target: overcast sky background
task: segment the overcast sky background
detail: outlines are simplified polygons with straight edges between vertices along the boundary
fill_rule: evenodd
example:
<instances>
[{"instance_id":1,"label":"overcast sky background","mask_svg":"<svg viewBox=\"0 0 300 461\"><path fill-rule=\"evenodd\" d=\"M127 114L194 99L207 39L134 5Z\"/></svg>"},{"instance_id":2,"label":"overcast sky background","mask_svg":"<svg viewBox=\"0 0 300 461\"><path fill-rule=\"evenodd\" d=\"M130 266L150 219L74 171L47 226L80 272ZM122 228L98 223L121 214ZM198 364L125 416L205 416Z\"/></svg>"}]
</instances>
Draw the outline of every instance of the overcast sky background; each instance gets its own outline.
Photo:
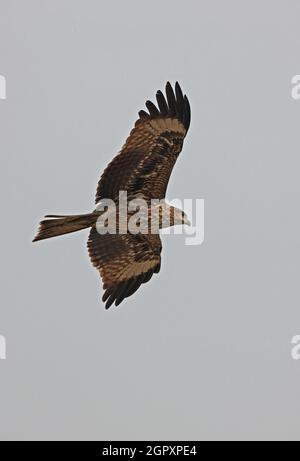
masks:
<instances>
[{"instance_id":1,"label":"overcast sky background","mask_svg":"<svg viewBox=\"0 0 300 461\"><path fill-rule=\"evenodd\" d=\"M149 1L0 0L0 73L7 78L7 100L0 100L1 196L1 258L0 333L7 339L7 361L0 360L0 440L61 439L131 440L300 439L300 362L291 359L291 337L300 333L299 278L300 101L291 98L291 77L300 73L300 3L296 0L211 1ZM202 246L185 246L183 236L163 236L162 272L119 307L105 312L98 273L90 264L86 249L87 231L35 244L31 244L39 219L46 213L83 213L93 208L95 188L101 171L121 147L146 99L153 98L157 89L163 89L167 80L180 82L192 105L192 125L168 188L168 198L205 198L205 240Z\"/></svg>"}]
</instances>

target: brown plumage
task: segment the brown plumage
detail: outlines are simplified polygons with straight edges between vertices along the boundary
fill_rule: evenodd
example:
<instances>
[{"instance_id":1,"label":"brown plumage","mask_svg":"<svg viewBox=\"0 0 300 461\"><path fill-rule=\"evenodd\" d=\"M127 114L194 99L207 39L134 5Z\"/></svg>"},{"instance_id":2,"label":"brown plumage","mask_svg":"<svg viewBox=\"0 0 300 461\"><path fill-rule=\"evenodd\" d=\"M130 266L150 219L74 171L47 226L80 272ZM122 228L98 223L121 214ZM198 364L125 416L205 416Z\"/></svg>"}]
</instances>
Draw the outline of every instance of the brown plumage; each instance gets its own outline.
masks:
<instances>
[{"instance_id":1,"label":"brown plumage","mask_svg":"<svg viewBox=\"0 0 300 461\"><path fill-rule=\"evenodd\" d=\"M119 190L126 190L130 196L141 192L147 198L164 199L170 175L181 149L190 124L190 106L187 97L183 95L179 83L175 84L175 95L169 81L166 86L167 101L160 90L156 95L158 108L149 101L145 102L150 114L144 111L139 111L139 118L136 123L120 152L110 163L104 171L98 184L96 195L96 203L102 198L108 198L115 199L118 195Z\"/></svg>"},{"instance_id":2,"label":"brown plumage","mask_svg":"<svg viewBox=\"0 0 300 461\"><path fill-rule=\"evenodd\" d=\"M118 205L119 191L127 191L128 198L143 197L148 203L152 199L164 199L171 172L182 148L183 142L190 125L190 107L188 99L184 96L178 83L175 84L175 93L169 81L166 86L166 98L160 90L156 93L157 106L150 101L145 102L148 112L142 110L136 123L120 152L109 164L103 173L98 184L96 195L96 204L104 199L112 199ZM142 283L149 281L153 274L159 272L161 261L161 241L158 234L99 234L96 228L96 221L100 213L95 209L93 212L85 215L65 216L48 215L46 220L42 221L37 235L33 241L40 240L91 227L88 242L88 250L92 263L99 271L103 281L104 294L103 299L108 309L113 303L120 304L124 298L132 295ZM174 215L171 219L171 225L177 224L175 217L176 209L174 209ZM180 223L185 223L183 213Z\"/></svg>"},{"instance_id":3,"label":"brown plumage","mask_svg":"<svg viewBox=\"0 0 300 461\"><path fill-rule=\"evenodd\" d=\"M88 248L90 257L93 264L100 272L103 282L103 287L105 291L102 299L106 304L106 308L109 308L114 301L116 306L121 303L124 298L132 295L139 287L143 283L149 281L153 274L159 272L160 268L160 264L161 242L158 234L108 234L100 235L94 227L90 231L88 242Z\"/></svg>"}]
</instances>

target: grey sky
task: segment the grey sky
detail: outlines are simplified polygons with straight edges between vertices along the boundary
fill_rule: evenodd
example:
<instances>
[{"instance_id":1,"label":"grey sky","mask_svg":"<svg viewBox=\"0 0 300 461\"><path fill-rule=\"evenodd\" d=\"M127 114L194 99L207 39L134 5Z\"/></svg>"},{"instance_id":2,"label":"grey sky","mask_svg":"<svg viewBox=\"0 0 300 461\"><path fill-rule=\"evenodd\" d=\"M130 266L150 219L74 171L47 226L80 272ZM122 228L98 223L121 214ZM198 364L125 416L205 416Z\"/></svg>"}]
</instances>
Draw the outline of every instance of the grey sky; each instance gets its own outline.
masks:
<instances>
[{"instance_id":1,"label":"grey sky","mask_svg":"<svg viewBox=\"0 0 300 461\"><path fill-rule=\"evenodd\" d=\"M300 73L299 1L156 1L117 1L0 0L0 73L7 78L7 100L0 100L1 192L2 206L0 334L7 339L7 361L0 360L0 439L25 439L171 440L248 439L300 439L299 412L300 361L291 360L291 337L300 333L299 280L299 146L300 101L291 99L291 77ZM31 243L39 219L46 213L74 213L92 210L96 185L102 169L121 147L143 105L167 80L180 82L192 105L192 125L168 189L168 198L205 198L205 242L200 246L184 246L184 236L164 236L162 272L118 308L106 312L100 300L102 293L98 274L90 264L86 249L87 231L37 244Z\"/></svg>"}]
</instances>

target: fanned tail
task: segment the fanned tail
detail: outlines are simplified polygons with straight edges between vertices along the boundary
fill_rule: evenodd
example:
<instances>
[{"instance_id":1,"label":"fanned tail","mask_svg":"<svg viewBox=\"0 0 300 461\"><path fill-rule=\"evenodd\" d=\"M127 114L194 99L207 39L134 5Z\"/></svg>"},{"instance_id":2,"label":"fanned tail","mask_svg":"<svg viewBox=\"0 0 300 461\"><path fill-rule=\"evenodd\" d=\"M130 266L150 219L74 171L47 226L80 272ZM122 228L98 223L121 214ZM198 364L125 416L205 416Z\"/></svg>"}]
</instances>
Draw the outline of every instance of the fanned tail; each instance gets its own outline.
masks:
<instances>
[{"instance_id":1,"label":"fanned tail","mask_svg":"<svg viewBox=\"0 0 300 461\"><path fill-rule=\"evenodd\" d=\"M69 216L51 215L46 215L45 218L48 218L40 222L39 228L37 234L33 240L33 242L54 237L78 231L92 226L96 222L97 216L95 213L88 213L90 214L73 215Z\"/></svg>"}]
</instances>

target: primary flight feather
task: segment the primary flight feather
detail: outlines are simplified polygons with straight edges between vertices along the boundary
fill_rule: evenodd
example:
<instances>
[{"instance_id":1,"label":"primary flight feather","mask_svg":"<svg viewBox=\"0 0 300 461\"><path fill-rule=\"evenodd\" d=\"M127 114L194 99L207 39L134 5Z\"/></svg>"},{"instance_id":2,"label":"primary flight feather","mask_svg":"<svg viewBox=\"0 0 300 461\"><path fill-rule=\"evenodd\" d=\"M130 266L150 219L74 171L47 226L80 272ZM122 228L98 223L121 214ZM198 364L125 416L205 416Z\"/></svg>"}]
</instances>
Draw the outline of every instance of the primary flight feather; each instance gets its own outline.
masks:
<instances>
[{"instance_id":1,"label":"primary flight feather","mask_svg":"<svg viewBox=\"0 0 300 461\"><path fill-rule=\"evenodd\" d=\"M150 204L152 199L160 200L169 211L170 219L169 225L188 223L185 213L164 203L165 194L172 170L182 148L184 139L190 126L191 114L188 98L184 96L177 81L174 90L168 81L165 88L166 98L160 90L156 94L157 105L150 101L145 102L148 112L141 110L135 125L120 152L109 164L104 171L98 183L96 194L96 204L100 204L105 200L110 199L116 204L117 216L119 212L119 191L126 191L129 200L140 198ZM142 284L150 280L153 274L159 272L161 263L161 241L158 233L134 233L128 232L98 233L97 222L101 212L97 206L93 212L82 215L69 216L47 215L45 220L41 221L35 241L69 233L91 227L87 245L92 263L99 271L103 281L104 294L102 298L107 309L114 303L118 305L127 297L132 295ZM159 213L159 228L164 227ZM154 217L147 212L147 218L154 221Z\"/></svg>"}]
</instances>

